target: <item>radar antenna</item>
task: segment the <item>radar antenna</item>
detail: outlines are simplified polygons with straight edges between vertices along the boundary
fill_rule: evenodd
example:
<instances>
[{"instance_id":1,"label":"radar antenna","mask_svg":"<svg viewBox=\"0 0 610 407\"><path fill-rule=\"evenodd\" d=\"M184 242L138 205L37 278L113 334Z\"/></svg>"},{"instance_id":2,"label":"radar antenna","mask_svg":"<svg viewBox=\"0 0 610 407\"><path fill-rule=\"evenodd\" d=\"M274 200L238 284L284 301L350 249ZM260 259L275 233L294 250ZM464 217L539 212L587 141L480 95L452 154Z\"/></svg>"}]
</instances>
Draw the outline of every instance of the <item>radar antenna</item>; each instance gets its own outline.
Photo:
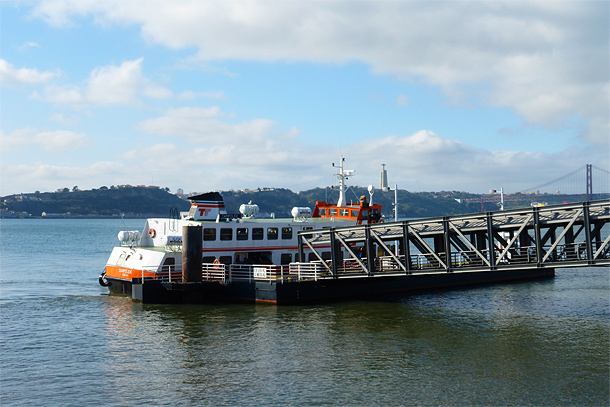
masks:
<instances>
[{"instance_id":1,"label":"radar antenna","mask_svg":"<svg viewBox=\"0 0 610 407\"><path fill-rule=\"evenodd\" d=\"M345 158L340 154L339 172L335 175L339 178L339 199L337 203L337 207L346 206L345 189L346 185L345 181L356 171L354 170L344 170L343 165ZM335 166L335 164L332 165Z\"/></svg>"}]
</instances>

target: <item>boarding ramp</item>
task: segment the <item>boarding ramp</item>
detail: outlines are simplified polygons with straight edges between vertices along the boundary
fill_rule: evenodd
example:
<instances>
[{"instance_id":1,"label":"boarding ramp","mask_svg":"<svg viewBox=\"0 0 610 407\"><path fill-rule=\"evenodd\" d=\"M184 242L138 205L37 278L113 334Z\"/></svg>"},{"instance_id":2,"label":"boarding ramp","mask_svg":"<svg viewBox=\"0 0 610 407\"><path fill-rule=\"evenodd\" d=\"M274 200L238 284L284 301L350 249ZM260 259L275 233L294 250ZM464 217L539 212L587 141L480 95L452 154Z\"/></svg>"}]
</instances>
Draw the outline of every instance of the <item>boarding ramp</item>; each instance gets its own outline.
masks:
<instances>
[{"instance_id":1,"label":"boarding ramp","mask_svg":"<svg viewBox=\"0 0 610 407\"><path fill-rule=\"evenodd\" d=\"M592 202L520 209L426 219L332 228L299 232L299 258L304 260L306 255L314 261L290 264L290 273L308 271L316 278L335 278L400 274L417 274L496 271L506 270L597 266L610 264L610 199Z\"/></svg>"}]
</instances>

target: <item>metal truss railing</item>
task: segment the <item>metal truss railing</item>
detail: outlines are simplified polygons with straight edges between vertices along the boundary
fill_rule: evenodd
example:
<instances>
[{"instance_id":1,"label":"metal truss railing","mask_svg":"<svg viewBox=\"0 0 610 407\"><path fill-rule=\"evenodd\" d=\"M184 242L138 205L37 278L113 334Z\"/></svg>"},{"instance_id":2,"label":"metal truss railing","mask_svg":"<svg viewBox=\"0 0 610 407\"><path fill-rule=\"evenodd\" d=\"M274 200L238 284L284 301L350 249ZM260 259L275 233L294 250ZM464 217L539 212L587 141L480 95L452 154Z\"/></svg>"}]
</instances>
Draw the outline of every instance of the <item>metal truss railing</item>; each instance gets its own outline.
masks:
<instances>
[{"instance_id":1,"label":"metal truss railing","mask_svg":"<svg viewBox=\"0 0 610 407\"><path fill-rule=\"evenodd\" d=\"M299 233L299 244L300 258L304 258L305 251L311 252L326 274L335 277L357 274L369 276L390 273L448 272L498 270L516 268L573 267L610 264L610 200L591 202L457 216L305 231Z\"/></svg>"}]
</instances>

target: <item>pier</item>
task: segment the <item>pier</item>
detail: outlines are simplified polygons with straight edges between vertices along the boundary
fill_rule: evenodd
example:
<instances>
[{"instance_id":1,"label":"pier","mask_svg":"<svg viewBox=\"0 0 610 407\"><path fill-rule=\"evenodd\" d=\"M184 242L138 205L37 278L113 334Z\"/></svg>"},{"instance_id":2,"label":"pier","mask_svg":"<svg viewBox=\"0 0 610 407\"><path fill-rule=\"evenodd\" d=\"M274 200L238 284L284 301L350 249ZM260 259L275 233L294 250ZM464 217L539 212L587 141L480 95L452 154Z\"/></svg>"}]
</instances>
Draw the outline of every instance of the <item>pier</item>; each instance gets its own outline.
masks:
<instances>
[{"instance_id":1,"label":"pier","mask_svg":"<svg viewBox=\"0 0 610 407\"><path fill-rule=\"evenodd\" d=\"M134 281L132 297L143 302L266 302L281 304L344 300L466 286L553 277L556 268L610 265L610 200L442 217L303 231L299 232L298 261L285 266L265 265L236 265L202 264L202 281L187 283L182 281L180 267L168 269L167 279Z\"/></svg>"},{"instance_id":2,"label":"pier","mask_svg":"<svg viewBox=\"0 0 610 407\"><path fill-rule=\"evenodd\" d=\"M610 200L574 204L490 212L478 214L386 223L301 232L299 250L303 259L307 247L317 259L312 262L323 266L326 271L335 278L350 275L406 274L499 271L505 270L609 265L610 240L608 223L610 219Z\"/></svg>"}]
</instances>

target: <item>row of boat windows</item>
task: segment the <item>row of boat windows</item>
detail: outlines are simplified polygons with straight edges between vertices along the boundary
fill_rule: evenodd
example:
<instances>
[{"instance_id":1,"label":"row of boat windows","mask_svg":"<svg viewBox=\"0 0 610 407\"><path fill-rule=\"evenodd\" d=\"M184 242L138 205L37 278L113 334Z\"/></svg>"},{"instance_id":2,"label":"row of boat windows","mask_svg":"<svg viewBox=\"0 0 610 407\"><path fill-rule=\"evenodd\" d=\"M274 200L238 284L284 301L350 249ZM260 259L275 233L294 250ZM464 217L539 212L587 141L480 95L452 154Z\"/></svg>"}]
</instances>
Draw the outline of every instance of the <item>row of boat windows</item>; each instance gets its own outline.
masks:
<instances>
[{"instance_id":1,"label":"row of boat windows","mask_svg":"<svg viewBox=\"0 0 610 407\"><path fill-rule=\"evenodd\" d=\"M358 218L360 210L339 209L335 208L329 208L327 213L327 208L319 208L319 216L336 216L349 217ZM368 215L368 211L364 210L363 212L363 216L365 219Z\"/></svg>"},{"instance_id":2,"label":"row of boat windows","mask_svg":"<svg viewBox=\"0 0 610 407\"><path fill-rule=\"evenodd\" d=\"M319 208L319 216L336 216L347 217L358 218L360 210L356 209L348 209L328 208L328 210L325 208ZM368 216L368 210L362 210L362 218L366 219ZM381 212L377 209L372 209L371 212L372 215L376 215Z\"/></svg>"},{"instance_id":3,"label":"row of boat windows","mask_svg":"<svg viewBox=\"0 0 610 407\"><path fill-rule=\"evenodd\" d=\"M237 228L235 231L235 236L236 240L248 240L251 235L251 240L264 240L265 236L265 228L252 228L251 231L247 228ZM281 237L284 240L288 240L293 238L293 227L282 227L281 229L277 227L268 227L266 230L266 236L267 240L277 240ZM219 240L224 241L234 240L233 233L234 229L230 228L219 228ZM203 233L203 241L213 241L217 240L217 228L204 228ZM313 229L310 227L304 227L303 230Z\"/></svg>"}]
</instances>

